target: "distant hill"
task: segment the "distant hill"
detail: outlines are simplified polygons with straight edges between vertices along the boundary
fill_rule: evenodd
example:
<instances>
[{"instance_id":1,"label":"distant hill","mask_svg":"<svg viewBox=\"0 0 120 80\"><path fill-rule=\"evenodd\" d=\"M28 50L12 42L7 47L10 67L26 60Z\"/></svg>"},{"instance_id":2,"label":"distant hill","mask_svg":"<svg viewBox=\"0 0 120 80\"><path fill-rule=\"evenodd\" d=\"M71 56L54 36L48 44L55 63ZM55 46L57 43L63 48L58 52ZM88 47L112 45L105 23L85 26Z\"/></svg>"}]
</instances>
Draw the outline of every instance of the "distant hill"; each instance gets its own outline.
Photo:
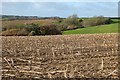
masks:
<instances>
[{"instance_id":1,"label":"distant hill","mask_svg":"<svg viewBox=\"0 0 120 80\"><path fill-rule=\"evenodd\" d=\"M0 18L2 18L2 20L31 20L44 19L57 19L61 17L44 17L32 16L21 16L9 15L0 15Z\"/></svg>"}]
</instances>

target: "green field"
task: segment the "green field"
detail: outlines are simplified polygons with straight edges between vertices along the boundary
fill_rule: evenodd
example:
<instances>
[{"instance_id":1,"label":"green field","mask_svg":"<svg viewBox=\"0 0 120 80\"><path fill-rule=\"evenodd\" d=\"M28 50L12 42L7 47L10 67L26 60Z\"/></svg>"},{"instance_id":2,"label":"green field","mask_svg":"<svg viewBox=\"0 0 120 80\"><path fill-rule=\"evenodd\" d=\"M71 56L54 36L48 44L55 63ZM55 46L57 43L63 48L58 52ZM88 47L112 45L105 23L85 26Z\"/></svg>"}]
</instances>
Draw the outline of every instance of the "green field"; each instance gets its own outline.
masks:
<instances>
[{"instance_id":1,"label":"green field","mask_svg":"<svg viewBox=\"0 0 120 80\"><path fill-rule=\"evenodd\" d=\"M103 33L118 33L118 23L112 23L114 24L110 24L98 26L93 26L95 27L91 26L93 27L80 28L75 30L71 30L65 31L64 30L63 35L72 34L90 34Z\"/></svg>"}]
</instances>

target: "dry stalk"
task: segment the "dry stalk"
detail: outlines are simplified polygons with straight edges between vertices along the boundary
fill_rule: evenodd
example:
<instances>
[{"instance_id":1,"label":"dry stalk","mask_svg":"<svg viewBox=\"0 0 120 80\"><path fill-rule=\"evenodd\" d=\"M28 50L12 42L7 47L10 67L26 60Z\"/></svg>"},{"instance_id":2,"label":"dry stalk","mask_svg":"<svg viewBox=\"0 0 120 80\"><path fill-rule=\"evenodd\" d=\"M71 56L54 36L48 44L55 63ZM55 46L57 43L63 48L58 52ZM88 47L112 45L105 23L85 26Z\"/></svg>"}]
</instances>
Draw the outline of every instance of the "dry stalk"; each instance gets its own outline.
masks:
<instances>
[{"instance_id":1,"label":"dry stalk","mask_svg":"<svg viewBox=\"0 0 120 80\"><path fill-rule=\"evenodd\" d=\"M13 77L14 76L16 75L10 74L4 74L4 75Z\"/></svg>"},{"instance_id":2,"label":"dry stalk","mask_svg":"<svg viewBox=\"0 0 120 80\"><path fill-rule=\"evenodd\" d=\"M14 66L14 62L12 58L11 59L12 66Z\"/></svg>"},{"instance_id":3,"label":"dry stalk","mask_svg":"<svg viewBox=\"0 0 120 80\"><path fill-rule=\"evenodd\" d=\"M118 70L116 68L115 70L108 74L106 77L110 77L110 76L115 74L116 75L115 71L116 73Z\"/></svg>"},{"instance_id":4,"label":"dry stalk","mask_svg":"<svg viewBox=\"0 0 120 80\"><path fill-rule=\"evenodd\" d=\"M36 63L41 64L41 62L38 62L27 60L19 58L15 58L18 60L26 62Z\"/></svg>"},{"instance_id":5,"label":"dry stalk","mask_svg":"<svg viewBox=\"0 0 120 80\"><path fill-rule=\"evenodd\" d=\"M67 63L66 70L64 72L64 77L67 78L67 74L68 68L69 65Z\"/></svg>"},{"instance_id":6,"label":"dry stalk","mask_svg":"<svg viewBox=\"0 0 120 80\"><path fill-rule=\"evenodd\" d=\"M20 70L20 72L28 73L39 74L44 74L42 72L32 71L30 71Z\"/></svg>"},{"instance_id":7,"label":"dry stalk","mask_svg":"<svg viewBox=\"0 0 120 80\"><path fill-rule=\"evenodd\" d=\"M12 67L8 60L7 60L5 56L4 59L10 67Z\"/></svg>"},{"instance_id":8,"label":"dry stalk","mask_svg":"<svg viewBox=\"0 0 120 80\"><path fill-rule=\"evenodd\" d=\"M85 77L83 74L80 73L82 72L78 72L78 76Z\"/></svg>"},{"instance_id":9,"label":"dry stalk","mask_svg":"<svg viewBox=\"0 0 120 80\"><path fill-rule=\"evenodd\" d=\"M32 61L29 60L28 62L29 64L29 69L32 70Z\"/></svg>"},{"instance_id":10,"label":"dry stalk","mask_svg":"<svg viewBox=\"0 0 120 80\"><path fill-rule=\"evenodd\" d=\"M68 72L64 71L64 77L67 78L67 73Z\"/></svg>"},{"instance_id":11,"label":"dry stalk","mask_svg":"<svg viewBox=\"0 0 120 80\"><path fill-rule=\"evenodd\" d=\"M50 73L55 74L53 73L59 72L57 73L65 72L65 70L59 70L57 71L53 71L47 72L45 73Z\"/></svg>"},{"instance_id":12,"label":"dry stalk","mask_svg":"<svg viewBox=\"0 0 120 80\"><path fill-rule=\"evenodd\" d=\"M19 58L15 58L18 60L22 61L26 62L24 61L30 61L28 60L23 59Z\"/></svg>"},{"instance_id":13,"label":"dry stalk","mask_svg":"<svg viewBox=\"0 0 120 80\"><path fill-rule=\"evenodd\" d=\"M100 67L98 68L101 70L103 70L104 64L104 59L102 58Z\"/></svg>"},{"instance_id":14,"label":"dry stalk","mask_svg":"<svg viewBox=\"0 0 120 80\"><path fill-rule=\"evenodd\" d=\"M52 54L54 58L55 56L54 47L53 49L52 47Z\"/></svg>"},{"instance_id":15,"label":"dry stalk","mask_svg":"<svg viewBox=\"0 0 120 80\"><path fill-rule=\"evenodd\" d=\"M53 78L52 77L51 73L48 73L49 78Z\"/></svg>"},{"instance_id":16,"label":"dry stalk","mask_svg":"<svg viewBox=\"0 0 120 80\"><path fill-rule=\"evenodd\" d=\"M103 63L104 59L102 59L101 66L101 70L103 70L104 65L104 61Z\"/></svg>"},{"instance_id":17,"label":"dry stalk","mask_svg":"<svg viewBox=\"0 0 120 80\"><path fill-rule=\"evenodd\" d=\"M19 70L14 66L14 62L12 58L11 61L12 59L11 63L12 63L11 65L5 56L4 59L11 68L16 70L19 75ZM13 65L12 66L12 64L13 64Z\"/></svg>"},{"instance_id":18,"label":"dry stalk","mask_svg":"<svg viewBox=\"0 0 120 80\"><path fill-rule=\"evenodd\" d=\"M74 70L70 73L70 78L72 78L74 74L77 70L77 65Z\"/></svg>"}]
</instances>

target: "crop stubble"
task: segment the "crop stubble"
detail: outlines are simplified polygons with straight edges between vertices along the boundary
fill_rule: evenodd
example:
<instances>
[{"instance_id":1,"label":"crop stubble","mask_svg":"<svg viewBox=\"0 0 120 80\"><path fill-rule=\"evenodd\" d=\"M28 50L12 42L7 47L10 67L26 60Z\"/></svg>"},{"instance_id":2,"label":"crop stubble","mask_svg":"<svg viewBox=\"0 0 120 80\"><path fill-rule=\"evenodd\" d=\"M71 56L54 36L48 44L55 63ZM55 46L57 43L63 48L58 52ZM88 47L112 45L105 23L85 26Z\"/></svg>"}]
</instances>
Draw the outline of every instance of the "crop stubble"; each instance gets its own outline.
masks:
<instances>
[{"instance_id":1,"label":"crop stubble","mask_svg":"<svg viewBox=\"0 0 120 80\"><path fill-rule=\"evenodd\" d=\"M28 77L37 78L58 78L56 77L66 78L70 77L71 78L101 78L114 77L114 78L118 77L117 70L118 72L118 34L93 34L89 35L87 34L85 35L68 35L60 36L62 35L52 36L3 36L2 39L2 76L5 77L13 77L24 78Z\"/></svg>"}]
</instances>

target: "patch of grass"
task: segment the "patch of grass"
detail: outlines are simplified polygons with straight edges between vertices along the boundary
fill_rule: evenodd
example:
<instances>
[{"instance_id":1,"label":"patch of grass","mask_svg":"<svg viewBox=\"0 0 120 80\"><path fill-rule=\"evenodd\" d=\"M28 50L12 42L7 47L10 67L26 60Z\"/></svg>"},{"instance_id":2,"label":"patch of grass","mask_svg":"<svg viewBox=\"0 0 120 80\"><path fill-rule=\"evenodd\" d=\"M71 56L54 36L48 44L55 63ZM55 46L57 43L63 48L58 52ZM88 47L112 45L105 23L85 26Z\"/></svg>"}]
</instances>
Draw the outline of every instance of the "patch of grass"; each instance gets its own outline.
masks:
<instances>
[{"instance_id":1,"label":"patch of grass","mask_svg":"<svg viewBox=\"0 0 120 80\"><path fill-rule=\"evenodd\" d=\"M75 30L71 30L65 31L64 30L63 35L74 34L90 34L103 33L118 33L118 23L113 23L115 24L109 24L105 25L97 26L92 27L91 25L91 27L81 28Z\"/></svg>"}]
</instances>

